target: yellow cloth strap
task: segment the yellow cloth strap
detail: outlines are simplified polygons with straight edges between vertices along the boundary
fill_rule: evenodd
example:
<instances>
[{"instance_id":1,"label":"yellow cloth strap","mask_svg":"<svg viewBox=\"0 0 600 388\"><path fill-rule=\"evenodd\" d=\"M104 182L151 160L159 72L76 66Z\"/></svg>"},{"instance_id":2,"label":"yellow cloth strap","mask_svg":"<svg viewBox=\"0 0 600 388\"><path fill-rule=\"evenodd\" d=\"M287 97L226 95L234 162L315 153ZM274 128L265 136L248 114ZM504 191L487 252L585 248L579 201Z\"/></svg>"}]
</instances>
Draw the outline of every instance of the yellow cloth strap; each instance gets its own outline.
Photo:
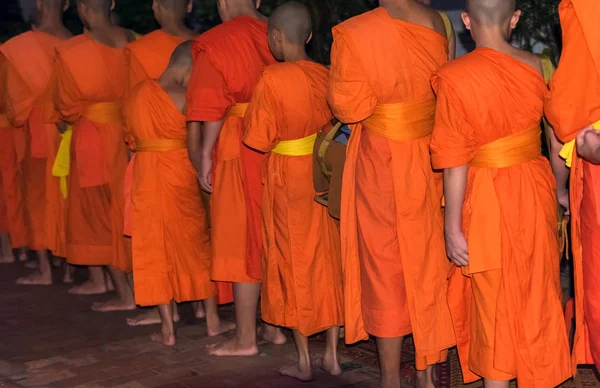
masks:
<instances>
[{"instance_id":1,"label":"yellow cloth strap","mask_svg":"<svg viewBox=\"0 0 600 388\"><path fill-rule=\"evenodd\" d=\"M502 168L509 167L533 160L541 155L541 129L537 126L535 127L497 140L482 146L476 151L474 158L470 162L471 166L482 168Z\"/></svg>"},{"instance_id":2,"label":"yellow cloth strap","mask_svg":"<svg viewBox=\"0 0 600 388\"><path fill-rule=\"evenodd\" d=\"M11 124L6 114L0 114L0 128L7 128L11 127Z\"/></svg>"},{"instance_id":3,"label":"yellow cloth strap","mask_svg":"<svg viewBox=\"0 0 600 388\"><path fill-rule=\"evenodd\" d=\"M186 140L178 139L145 139L141 140L135 140L135 152L165 152L188 147Z\"/></svg>"},{"instance_id":4,"label":"yellow cloth strap","mask_svg":"<svg viewBox=\"0 0 600 388\"><path fill-rule=\"evenodd\" d=\"M108 124L118 122L122 120L122 107L120 103L114 102L100 102L102 103L97 103L86 106L82 114L83 117L95 123L102 124Z\"/></svg>"},{"instance_id":5,"label":"yellow cloth strap","mask_svg":"<svg viewBox=\"0 0 600 388\"><path fill-rule=\"evenodd\" d=\"M573 155L575 151L575 145L576 141L575 139L565 144L561 150L559 155L565 160L566 166L570 168L572 165ZM592 126L595 130L600 131L600 121L596 121Z\"/></svg>"},{"instance_id":6,"label":"yellow cloth strap","mask_svg":"<svg viewBox=\"0 0 600 388\"><path fill-rule=\"evenodd\" d=\"M226 118L231 117L244 118L249 105L249 103L237 103L230 108L226 115Z\"/></svg>"},{"instance_id":7,"label":"yellow cloth strap","mask_svg":"<svg viewBox=\"0 0 600 388\"><path fill-rule=\"evenodd\" d=\"M399 141L410 141L420 139L428 136L432 134L436 103L435 99L428 99L426 100L412 101L393 104L382 104L377 106L375 111L371 117L363 121L364 128L370 132L390 140Z\"/></svg>"},{"instance_id":8,"label":"yellow cloth strap","mask_svg":"<svg viewBox=\"0 0 600 388\"><path fill-rule=\"evenodd\" d=\"M277 145L271 152L279 155L292 156L302 156L309 155L313 154L314 146L317 137L316 133L307 137L299 139L286 141L280 141Z\"/></svg>"},{"instance_id":9,"label":"yellow cloth strap","mask_svg":"<svg viewBox=\"0 0 600 388\"><path fill-rule=\"evenodd\" d=\"M72 126L68 125L66 131L61 136L61 141L59 147L52 169L52 175L59 178L60 189L62 195L66 200L68 191L67 182L67 178L70 172L70 154L72 134Z\"/></svg>"},{"instance_id":10,"label":"yellow cloth strap","mask_svg":"<svg viewBox=\"0 0 600 388\"><path fill-rule=\"evenodd\" d=\"M447 40L450 40L452 36L452 24L447 15L443 12L438 11L444 23L445 27L446 34Z\"/></svg>"}]
</instances>

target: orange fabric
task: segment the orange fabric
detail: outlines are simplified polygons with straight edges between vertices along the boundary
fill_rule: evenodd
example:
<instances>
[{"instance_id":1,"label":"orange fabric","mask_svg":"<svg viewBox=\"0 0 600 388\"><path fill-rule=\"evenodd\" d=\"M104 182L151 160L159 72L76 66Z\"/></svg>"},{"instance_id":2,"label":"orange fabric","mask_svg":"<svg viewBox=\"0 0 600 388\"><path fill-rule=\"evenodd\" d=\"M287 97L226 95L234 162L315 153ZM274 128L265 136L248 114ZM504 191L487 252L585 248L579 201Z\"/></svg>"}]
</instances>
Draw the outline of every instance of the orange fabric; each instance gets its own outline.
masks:
<instances>
[{"instance_id":1,"label":"orange fabric","mask_svg":"<svg viewBox=\"0 0 600 388\"><path fill-rule=\"evenodd\" d=\"M7 71L6 100L8 118L15 127L24 127L24 150L22 162L26 214L30 240L28 244L31 249L50 249L58 256L64 255L64 230L64 201L60 196L58 179L52 176L51 169L58 146L60 137L55 122L46 120L44 108L46 93L50 83L55 49L64 39L38 31L29 31L11 39L2 47L2 51L8 62Z\"/></svg>"},{"instance_id":2,"label":"orange fabric","mask_svg":"<svg viewBox=\"0 0 600 388\"><path fill-rule=\"evenodd\" d=\"M207 299L215 295L215 285L210 279L211 255L210 240L195 170L189 160L186 145L187 132L185 118L173 104L169 97L156 81L149 80L141 83L133 90L124 109L125 123L136 139L137 151L133 167L132 206L132 233L133 267L136 303L143 306L167 304L172 300L179 302ZM143 143L153 143L155 147L143 147Z\"/></svg>"},{"instance_id":3,"label":"orange fabric","mask_svg":"<svg viewBox=\"0 0 600 388\"><path fill-rule=\"evenodd\" d=\"M154 79L158 78L164 71L167 67L171 56L176 47L184 41L182 38L171 35L159 29L141 37L135 41L128 44L125 48L125 52L128 63L128 89L133 91L133 87L140 82L149 78Z\"/></svg>"},{"instance_id":4,"label":"orange fabric","mask_svg":"<svg viewBox=\"0 0 600 388\"><path fill-rule=\"evenodd\" d=\"M541 74L531 67L505 54L486 48L478 48L474 52L452 62L440 69L433 78L432 83L437 95L436 119L431 147L433 168L444 169L469 164L468 177L463 210L463 231L469 243L469 266L455 273L455 277L470 276L468 285L450 289L450 303L460 346L459 351L465 379L468 383L479 376L492 379L508 379L516 375L520 387L555 387L571 376L568 341L562 312L556 206L556 187L550 166L539 150L539 129L524 130L540 126L547 87ZM494 152L500 161L511 160L509 167L481 155ZM464 297L465 286L473 291L470 300ZM515 157L515 149L519 150L521 157ZM471 163L479 160L478 167Z\"/></svg>"},{"instance_id":5,"label":"orange fabric","mask_svg":"<svg viewBox=\"0 0 600 388\"><path fill-rule=\"evenodd\" d=\"M9 221L7 217L6 202L4 199L4 193L2 184L1 173L1 169L0 171L0 234L7 234L9 231Z\"/></svg>"},{"instance_id":6,"label":"orange fabric","mask_svg":"<svg viewBox=\"0 0 600 388\"><path fill-rule=\"evenodd\" d=\"M72 38L57 48L56 73L57 77L56 108L63 120L74 124L71 154L71 173L69 177L67 205L67 257L70 263L81 265L109 265L125 271L131 271L131 260L127 251L123 235L124 221L124 179L128 156L127 148L123 140L123 128L119 111L126 86L127 74L126 60L122 49L117 49L97 43L89 35L85 34Z\"/></svg>"},{"instance_id":7,"label":"orange fabric","mask_svg":"<svg viewBox=\"0 0 600 388\"><path fill-rule=\"evenodd\" d=\"M545 112L559 139L564 142L573 141L580 130L600 119L600 33L597 28L597 16L600 12L600 3L592 0L562 0L559 9L563 38L563 49L559 64L550 84L551 93L546 98ZM590 213L598 214L600 209L597 205L600 192L600 168L593 166L586 166L587 174L583 171L586 163L579 159L574 151L570 182L571 235L575 284L576 320L576 329L573 348L573 371L576 372L578 364L589 364L594 362L600 369L600 278L596 274L600 272L600 255L591 242L600 238L600 228L584 230L582 208L586 208ZM595 237L586 239L591 245L583 244L584 234ZM589 182L584 182L588 179L596 184L592 190ZM584 195L584 184L588 187L588 195ZM584 271L591 271L587 275Z\"/></svg>"},{"instance_id":8,"label":"orange fabric","mask_svg":"<svg viewBox=\"0 0 600 388\"><path fill-rule=\"evenodd\" d=\"M312 155L296 156L279 155L271 152L280 141L300 139L317 133L333 117L326 101L328 71L324 66L306 61L273 65L266 68L254 92L246 117L244 142L251 148L268 153L263 179L265 187L262 205L262 224L265 255L263 262L261 301L262 319L271 324L298 330L304 335L309 336L331 327L343 325L343 301L339 233L333 220L328 214L327 209L314 201L315 194L312 176Z\"/></svg>"},{"instance_id":9,"label":"orange fabric","mask_svg":"<svg viewBox=\"0 0 600 388\"><path fill-rule=\"evenodd\" d=\"M390 140L399 141L408 141L421 139L430 136L432 131L435 111L435 99L429 99L392 104L383 104L377 105L373 114L363 122L364 128L373 134ZM400 125L404 129L401 131L396 130Z\"/></svg>"},{"instance_id":10,"label":"orange fabric","mask_svg":"<svg viewBox=\"0 0 600 388\"><path fill-rule=\"evenodd\" d=\"M455 342L446 299L447 277L450 266L445 254L442 226L441 197L441 179L432 172L429 153L430 135L414 140L394 141L363 129L364 122L385 104L410 104L434 98L429 82L430 74L448 60L447 41L445 37L430 29L391 18L383 7L348 20L333 29L334 38L328 100L335 116L343 122L354 123L348 148L343 183L341 236L344 277L346 343L352 343L369 338L367 333L385 338L402 336L412 332L415 340L418 370L445 359L447 351ZM398 121L394 132L405 132L421 120L430 120L430 110L409 115Z\"/></svg>"},{"instance_id":11,"label":"orange fabric","mask_svg":"<svg viewBox=\"0 0 600 388\"><path fill-rule=\"evenodd\" d=\"M233 282L255 282L260 280L260 264L263 256L260 232L260 205L262 198L261 169L264 162L264 155L242 145L243 119L235 116L226 117L228 110L236 104L248 102L264 67L275 62L268 47L266 23L250 17L239 17L222 24L199 36L193 43L194 67L188 88L186 117L188 121L204 121L211 122L225 120L215 149L213 167L214 171L213 192L211 199L211 239L213 246L213 258L212 279Z\"/></svg>"}]
</instances>

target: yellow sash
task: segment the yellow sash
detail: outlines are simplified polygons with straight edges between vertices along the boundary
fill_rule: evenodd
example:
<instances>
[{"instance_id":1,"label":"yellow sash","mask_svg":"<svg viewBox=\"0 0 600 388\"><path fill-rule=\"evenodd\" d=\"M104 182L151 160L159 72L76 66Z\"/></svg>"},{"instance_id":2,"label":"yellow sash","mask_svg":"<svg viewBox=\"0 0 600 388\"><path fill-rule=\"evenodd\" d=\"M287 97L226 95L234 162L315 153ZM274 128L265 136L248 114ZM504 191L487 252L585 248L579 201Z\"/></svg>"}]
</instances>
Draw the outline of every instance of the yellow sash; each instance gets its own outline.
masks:
<instances>
[{"instance_id":1,"label":"yellow sash","mask_svg":"<svg viewBox=\"0 0 600 388\"><path fill-rule=\"evenodd\" d=\"M420 139L431 135L433 128L433 124L435 113L435 99L428 99L426 100L414 101L392 104L382 104L377 106L374 114L363 122L364 128L370 132L390 140L397 141L410 141Z\"/></svg>"},{"instance_id":2,"label":"yellow sash","mask_svg":"<svg viewBox=\"0 0 600 388\"><path fill-rule=\"evenodd\" d=\"M226 118L231 117L244 118L244 117L249 105L249 103L237 103L230 108L226 115Z\"/></svg>"},{"instance_id":3,"label":"yellow sash","mask_svg":"<svg viewBox=\"0 0 600 388\"><path fill-rule=\"evenodd\" d=\"M82 114L83 117L95 123L102 124L108 124L121 121L122 119L122 107L120 103L112 102L103 102L92 104L87 106Z\"/></svg>"},{"instance_id":4,"label":"yellow sash","mask_svg":"<svg viewBox=\"0 0 600 388\"><path fill-rule=\"evenodd\" d=\"M178 149L186 148L187 144L186 140L176 139L146 139L142 140L135 140L135 152L163 152L170 151Z\"/></svg>"},{"instance_id":5,"label":"yellow sash","mask_svg":"<svg viewBox=\"0 0 600 388\"><path fill-rule=\"evenodd\" d=\"M307 137L299 139L286 141L280 141L277 145L271 152L281 155L290 156L302 156L309 155L313 154L314 146L317 137L316 133Z\"/></svg>"},{"instance_id":6,"label":"yellow sash","mask_svg":"<svg viewBox=\"0 0 600 388\"><path fill-rule=\"evenodd\" d=\"M11 124L6 114L0 114L0 128L7 128L11 127Z\"/></svg>"},{"instance_id":7,"label":"yellow sash","mask_svg":"<svg viewBox=\"0 0 600 388\"><path fill-rule=\"evenodd\" d=\"M560 152L560 156L564 159L565 159L566 166L570 168L572 166L573 154L575 151L575 145L576 141L575 139L565 144L564 145ZM600 121L595 122L592 126L595 130L600 131Z\"/></svg>"},{"instance_id":8,"label":"yellow sash","mask_svg":"<svg viewBox=\"0 0 600 388\"><path fill-rule=\"evenodd\" d=\"M541 131L538 125L536 127L505 137L484 145L479 148L470 163L472 166L482 168L503 168L512 166L532 160L541 155Z\"/></svg>"},{"instance_id":9,"label":"yellow sash","mask_svg":"<svg viewBox=\"0 0 600 388\"><path fill-rule=\"evenodd\" d=\"M61 141L59 147L52 169L52 175L59 178L61 195L66 199L68 191L67 182L67 178L70 172L70 154L72 134L72 126L69 125L66 130L61 136Z\"/></svg>"}]
</instances>

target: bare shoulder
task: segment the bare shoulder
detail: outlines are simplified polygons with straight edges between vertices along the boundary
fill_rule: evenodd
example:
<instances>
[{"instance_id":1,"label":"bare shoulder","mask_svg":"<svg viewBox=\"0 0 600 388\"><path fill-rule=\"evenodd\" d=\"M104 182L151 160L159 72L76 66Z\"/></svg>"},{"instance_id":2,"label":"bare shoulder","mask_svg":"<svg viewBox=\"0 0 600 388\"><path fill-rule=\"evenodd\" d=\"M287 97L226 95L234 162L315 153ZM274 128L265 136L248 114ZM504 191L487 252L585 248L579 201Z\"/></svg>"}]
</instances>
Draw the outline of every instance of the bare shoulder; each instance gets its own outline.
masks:
<instances>
[{"instance_id":1,"label":"bare shoulder","mask_svg":"<svg viewBox=\"0 0 600 388\"><path fill-rule=\"evenodd\" d=\"M172 83L161 84L161 86L169 97L177 109L183 114L185 109L186 103L186 90L179 85Z\"/></svg>"},{"instance_id":2,"label":"bare shoulder","mask_svg":"<svg viewBox=\"0 0 600 388\"><path fill-rule=\"evenodd\" d=\"M411 2L410 5L395 8L395 7L386 8L386 9L392 18L401 20L409 23L416 24L433 30L446 37L446 29L445 24L439 12L429 7L417 2Z\"/></svg>"},{"instance_id":3,"label":"bare shoulder","mask_svg":"<svg viewBox=\"0 0 600 388\"><path fill-rule=\"evenodd\" d=\"M541 74L543 74L543 70L541 60L539 56L530 52L515 48L511 54L514 58L530 66L536 70Z\"/></svg>"},{"instance_id":4,"label":"bare shoulder","mask_svg":"<svg viewBox=\"0 0 600 388\"><path fill-rule=\"evenodd\" d=\"M136 40L136 36L134 32L131 30L125 28L119 27L117 27L117 29L122 38L126 43L126 44L132 42Z\"/></svg>"}]
</instances>

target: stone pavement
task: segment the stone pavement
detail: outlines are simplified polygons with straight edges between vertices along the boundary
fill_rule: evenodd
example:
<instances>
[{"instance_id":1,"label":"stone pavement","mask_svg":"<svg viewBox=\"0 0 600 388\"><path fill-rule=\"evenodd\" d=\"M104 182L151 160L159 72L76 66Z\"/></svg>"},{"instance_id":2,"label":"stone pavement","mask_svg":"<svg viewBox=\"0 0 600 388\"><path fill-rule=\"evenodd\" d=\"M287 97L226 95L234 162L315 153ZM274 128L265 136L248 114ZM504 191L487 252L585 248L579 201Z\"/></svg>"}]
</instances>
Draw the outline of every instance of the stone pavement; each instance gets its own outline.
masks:
<instances>
[{"instance_id":1,"label":"stone pavement","mask_svg":"<svg viewBox=\"0 0 600 388\"><path fill-rule=\"evenodd\" d=\"M69 286L61 284L55 271L56 286L48 287L31 287L14 285L14 280L28 272L20 263L0 266L0 388L31 387L67 388L71 387L92 388L102 387L147 388L151 387L178 388L246 387L250 388L305 387L350 387L362 388L377 387L378 375L375 347L372 342L350 347L340 344L340 356L345 373L338 377L333 377L321 372L316 372L316 382L303 384L279 375L276 369L294 361L295 351L291 340L285 346L262 345L260 356L245 358L217 358L208 356L204 350L206 344L213 343L223 338L208 338L202 321L194 320L190 304L180 306L183 320L178 325L178 345L171 349L151 342L147 337L159 327L130 327L125 324L126 318L132 316L132 312L98 314L89 309L94 301L103 300L107 296L85 297L66 294ZM460 374L450 372L457 369L456 356L454 352L452 359L439 368L440 388L459 386ZM409 364L402 367L406 388L414 387L414 374L410 366L411 350L409 344L406 351ZM311 341L311 349L318 354L324 347L323 339L317 338ZM596 383L587 381L568 387L597 387ZM232 318L231 306L221 309L223 316Z\"/></svg>"}]
</instances>

